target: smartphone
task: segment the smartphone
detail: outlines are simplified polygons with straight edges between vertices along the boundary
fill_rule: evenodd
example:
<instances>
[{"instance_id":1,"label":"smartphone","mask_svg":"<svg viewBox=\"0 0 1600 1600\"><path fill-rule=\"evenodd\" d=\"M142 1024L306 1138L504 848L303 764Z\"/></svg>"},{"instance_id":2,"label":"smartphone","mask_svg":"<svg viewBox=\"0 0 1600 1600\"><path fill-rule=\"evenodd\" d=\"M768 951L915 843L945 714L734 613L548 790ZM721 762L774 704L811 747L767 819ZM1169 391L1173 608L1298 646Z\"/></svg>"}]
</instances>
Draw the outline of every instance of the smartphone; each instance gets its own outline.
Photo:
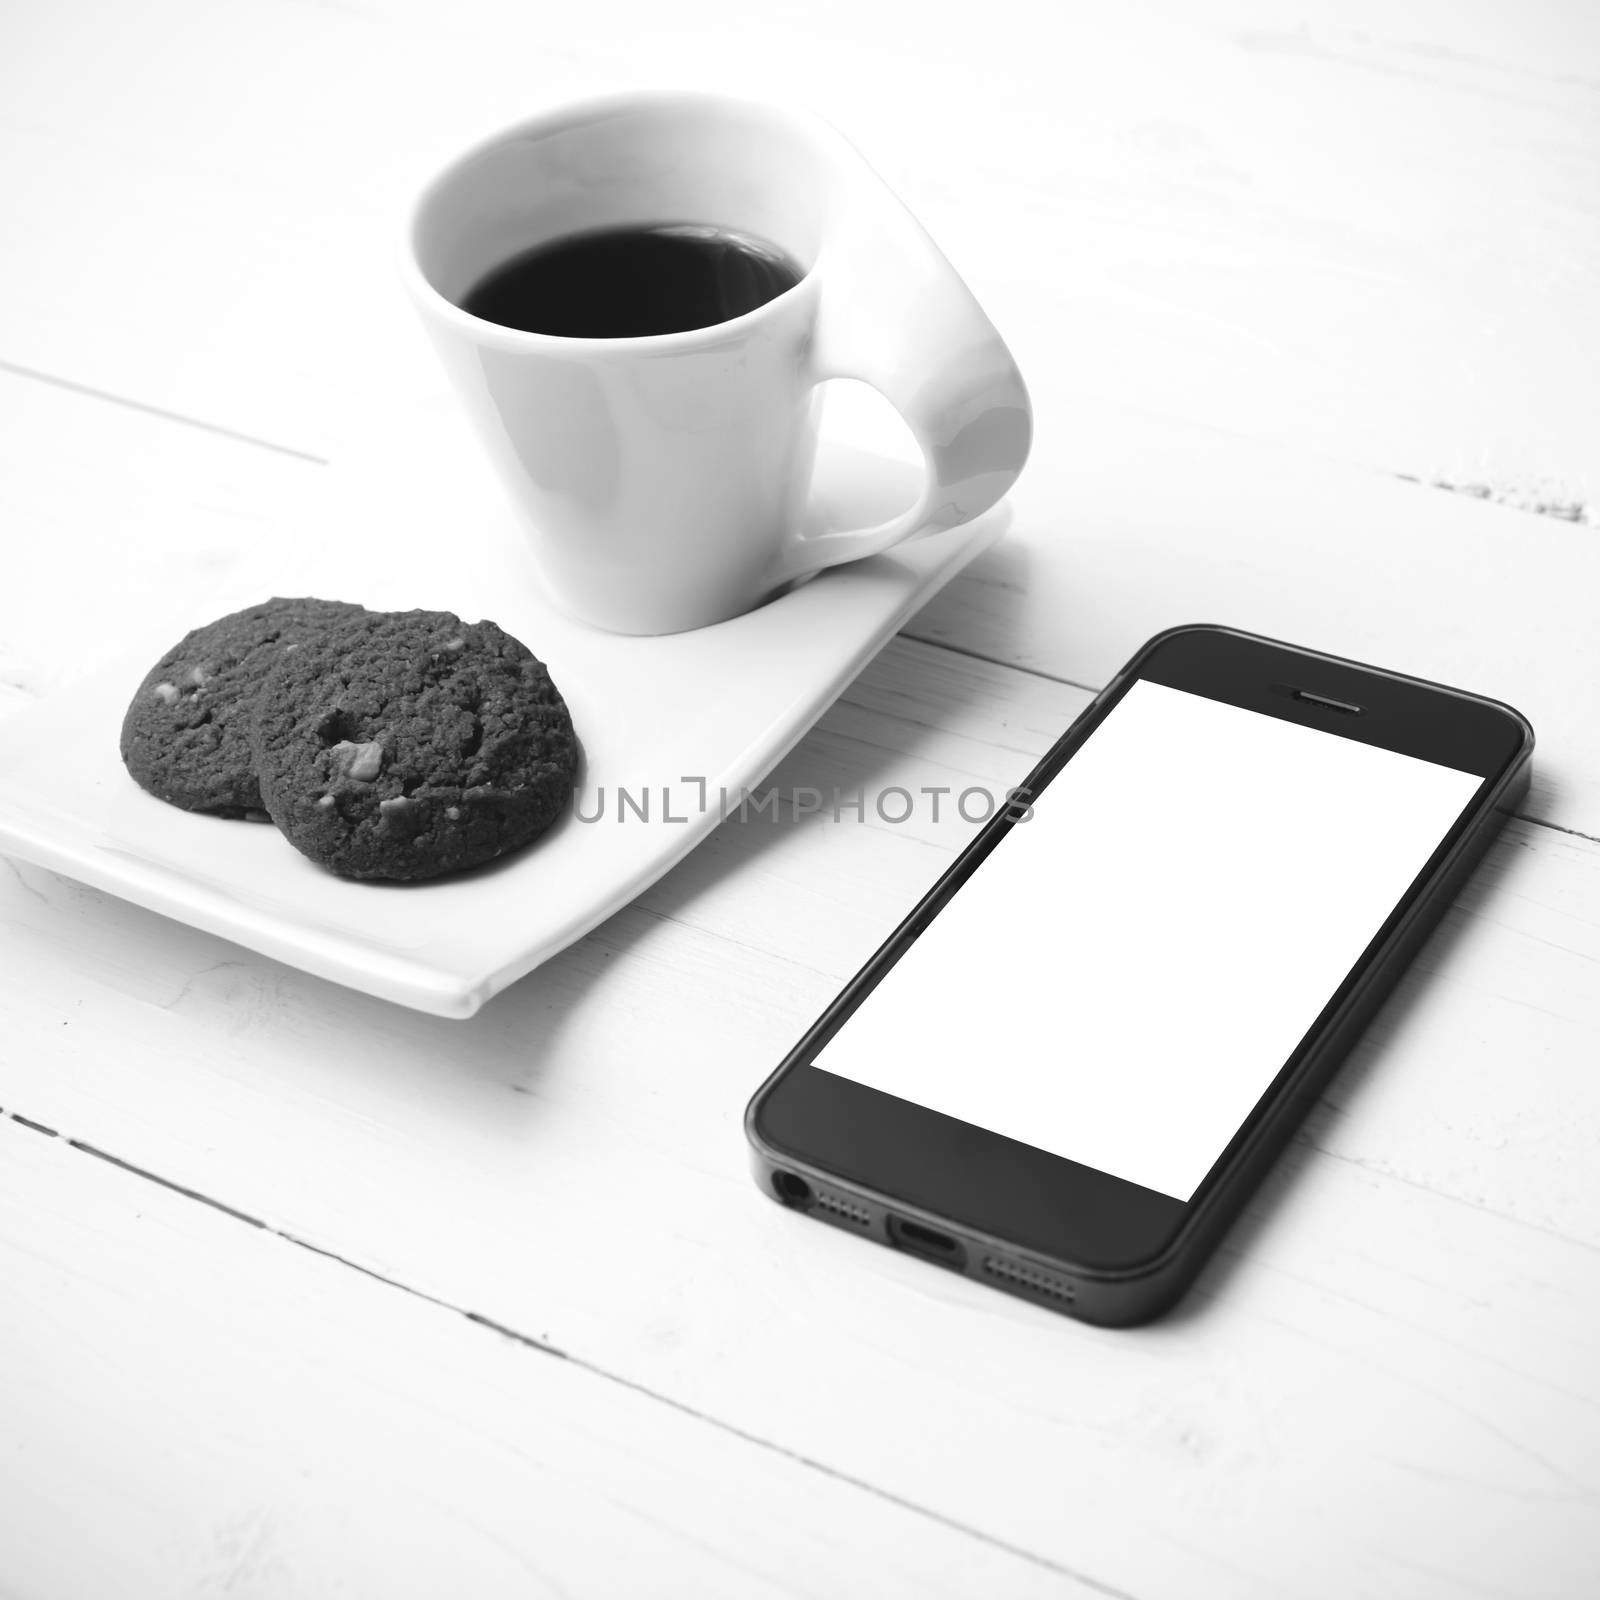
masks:
<instances>
[{"instance_id":1,"label":"smartphone","mask_svg":"<svg viewBox=\"0 0 1600 1600\"><path fill-rule=\"evenodd\" d=\"M758 1181L771 1198L798 1212L1093 1323L1127 1326L1157 1316L1180 1296L1526 789L1534 734L1520 713L1496 701L1220 626L1194 625L1158 634L1119 672L994 815L752 1098L744 1121Z\"/></svg>"}]
</instances>

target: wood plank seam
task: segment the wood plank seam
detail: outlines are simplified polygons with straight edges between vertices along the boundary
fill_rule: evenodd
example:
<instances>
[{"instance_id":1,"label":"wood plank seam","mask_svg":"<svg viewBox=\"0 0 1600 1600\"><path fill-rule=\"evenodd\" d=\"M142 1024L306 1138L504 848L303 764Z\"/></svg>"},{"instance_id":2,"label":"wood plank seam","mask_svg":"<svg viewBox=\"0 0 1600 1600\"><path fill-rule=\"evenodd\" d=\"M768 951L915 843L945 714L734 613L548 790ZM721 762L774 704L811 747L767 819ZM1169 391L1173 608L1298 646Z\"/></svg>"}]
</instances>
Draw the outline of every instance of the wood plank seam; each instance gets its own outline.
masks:
<instances>
[{"instance_id":1,"label":"wood plank seam","mask_svg":"<svg viewBox=\"0 0 1600 1600\"><path fill-rule=\"evenodd\" d=\"M780 1443L747 1430L610 1369L386 1275L269 1224L212 1197L169 1180L56 1130L0 1108L0 1116L43 1136L60 1139L68 1147L285 1241L465 1320L518 1345L562 1360L602 1381L614 1384L746 1443L774 1453L837 1482L882 1500L1045 1570L1070 1579L1112 1600L1139 1600L1132 1594L1031 1550L964 1523Z\"/></svg>"},{"instance_id":2,"label":"wood plank seam","mask_svg":"<svg viewBox=\"0 0 1600 1600\"><path fill-rule=\"evenodd\" d=\"M14 376L39 382L108 404L133 410L154 418L203 431L272 452L322 466L328 465L328 459L310 452L136 399L81 383L65 377L22 365L0 358L0 370Z\"/></svg>"},{"instance_id":3,"label":"wood plank seam","mask_svg":"<svg viewBox=\"0 0 1600 1600\"><path fill-rule=\"evenodd\" d=\"M1510 484L1500 486L1480 481L1456 482L1444 477L1424 479L1412 474L1398 472L1393 475L1403 482L1418 484L1475 499L1486 500L1497 505L1572 523L1600 524L1600 509L1586 504L1582 498L1546 494L1536 488L1523 488Z\"/></svg>"},{"instance_id":4,"label":"wood plank seam","mask_svg":"<svg viewBox=\"0 0 1600 1600\"><path fill-rule=\"evenodd\" d=\"M1520 812L1516 812L1511 814L1517 819L1592 843L1600 843L1600 837L1575 828Z\"/></svg>"},{"instance_id":5,"label":"wood plank seam","mask_svg":"<svg viewBox=\"0 0 1600 1600\"><path fill-rule=\"evenodd\" d=\"M1331 1150L1316 1140L1314 1129L1303 1127L1292 1136L1291 1145L1352 1168L1386 1183L1394 1183L1514 1227L1523 1229L1594 1254L1598 1247L1579 1236L1541 1225L1508 1211L1421 1182L1378 1162L1354 1155ZM1343 1109L1320 1099L1308 1114L1308 1121L1322 1114L1341 1114ZM1247 1206L1245 1214L1252 1215L1252 1207Z\"/></svg>"}]
</instances>

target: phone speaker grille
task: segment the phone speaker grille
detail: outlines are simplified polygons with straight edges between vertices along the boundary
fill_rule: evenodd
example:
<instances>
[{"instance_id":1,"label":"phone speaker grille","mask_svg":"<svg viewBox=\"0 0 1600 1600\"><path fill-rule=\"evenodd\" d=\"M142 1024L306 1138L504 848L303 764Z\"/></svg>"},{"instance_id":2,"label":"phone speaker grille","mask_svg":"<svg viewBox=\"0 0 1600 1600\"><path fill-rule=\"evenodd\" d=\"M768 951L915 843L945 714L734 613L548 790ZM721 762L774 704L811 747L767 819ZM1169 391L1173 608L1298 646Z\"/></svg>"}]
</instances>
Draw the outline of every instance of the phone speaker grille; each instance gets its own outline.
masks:
<instances>
[{"instance_id":1,"label":"phone speaker grille","mask_svg":"<svg viewBox=\"0 0 1600 1600\"><path fill-rule=\"evenodd\" d=\"M866 1209L839 1195L817 1188L814 1192L817 1206L840 1220L863 1228L871 1226L871 1215Z\"/></svg>"},{"instance_id":2,"label":"phone speaker grille","mask_svg":"<svg viewBox=\"0 0 1600 1600\"><path fill-rule=\"evenodd\" d=\"M1075 1288L1070 1282L1017 1262L993 1256L985 1256L981 1265L984 1274L1001 1282L1010 1288L1066 1304L1071 1304L1075 1299Z\"/></svg>"}]
</instances>

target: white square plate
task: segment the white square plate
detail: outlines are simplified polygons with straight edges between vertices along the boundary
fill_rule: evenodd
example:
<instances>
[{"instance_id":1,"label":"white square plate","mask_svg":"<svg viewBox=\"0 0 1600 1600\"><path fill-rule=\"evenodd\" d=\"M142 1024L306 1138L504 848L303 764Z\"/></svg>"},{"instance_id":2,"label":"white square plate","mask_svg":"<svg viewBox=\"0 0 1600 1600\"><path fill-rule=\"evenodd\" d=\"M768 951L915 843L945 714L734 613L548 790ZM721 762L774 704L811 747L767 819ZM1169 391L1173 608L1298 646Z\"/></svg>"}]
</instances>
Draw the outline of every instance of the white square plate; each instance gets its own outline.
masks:
<instances>
[{"instance_id":1,"label":"white square plate","mask_svg":"<svg viewBox=\"0 0 1600 1600\"><path fill-rule=\"evenodd\" d=\"M129 693L177 634L150 638L139 651L0 724L0 849L337 982L428 1012L459 1018L616 911L688 853L721 820L720 791L735 805L805 732L891 635L1004 527L1003 507L965 527L917 539L892 554L832 570L752 613L696 632L644 639L605 634L564 616L541 593L514 518L451 409L438 404L394 418L375 447L330 470L314 514L266 560L213 601L216 616L274 594L313 594L385 608L423 607L494 619L544 659L571 710L584 753L577 804L535 845L471 874L407 886L337 879L301 856L271 827L188 814L157 801L134 785L119 761L118 734ZM875 521L911 499L911 469L883 457L835 448L823 492L846 524ZM618 789L633 797L619 819ZM648 794L648 821L635 813Z\"/></svg>"}]
</instances>

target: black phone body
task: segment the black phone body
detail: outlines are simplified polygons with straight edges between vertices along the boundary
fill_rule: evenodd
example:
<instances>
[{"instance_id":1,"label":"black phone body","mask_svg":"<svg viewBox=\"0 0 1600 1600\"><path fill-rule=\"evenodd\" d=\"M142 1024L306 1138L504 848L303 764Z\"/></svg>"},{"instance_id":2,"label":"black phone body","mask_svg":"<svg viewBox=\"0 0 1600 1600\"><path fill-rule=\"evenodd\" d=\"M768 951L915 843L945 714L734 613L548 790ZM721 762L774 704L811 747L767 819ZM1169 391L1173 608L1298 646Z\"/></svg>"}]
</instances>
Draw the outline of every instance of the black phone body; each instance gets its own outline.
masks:
<instances>
[{"instance_id":1,"label":"black phone body","mask_svg":"<svg viewBox=\"0 0 1600 1600\"><path fill-rule=\"evenodd\" d=\"M1157 1316L1180 1296L1527 788L1534 737L1526 718L1499 702L1229 629L1195 624L1152 638L1091 703L756 1093L744 1119L757 1178L771 1198L819 1219L1090 1322L1125 1326Z\"/></svg>"}]
</instances>

